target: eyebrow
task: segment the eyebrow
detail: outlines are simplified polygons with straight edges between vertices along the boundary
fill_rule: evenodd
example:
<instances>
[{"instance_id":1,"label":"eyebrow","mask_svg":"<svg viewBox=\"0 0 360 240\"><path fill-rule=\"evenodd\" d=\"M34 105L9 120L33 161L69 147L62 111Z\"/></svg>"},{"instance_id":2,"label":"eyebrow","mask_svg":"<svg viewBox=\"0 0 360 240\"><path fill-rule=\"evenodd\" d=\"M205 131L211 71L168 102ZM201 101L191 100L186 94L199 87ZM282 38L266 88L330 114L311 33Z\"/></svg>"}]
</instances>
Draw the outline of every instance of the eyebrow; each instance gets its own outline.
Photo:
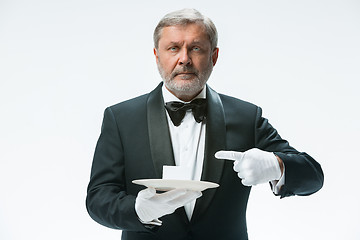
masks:
<instances>
[{"instance_id":1,"label":"eyebrow","mask_svg":"<svg viewBox=\"0 0 360 240\"><path fill-rule=\"evenodd\" d=\"M180 42L173 41L169 42L168 46L169 45L182 45L183 42L178 41Z\"/></svg>"},{"instance_id":2,"label":"eyebrow","mask_svg":"<svg viewBox=\"0 0 360 240\"><path fill-rule=\"evenodd\" d=\"M183 41L172 41L167 44L169 45L183 45ZM199 44L200 45L205 44L204 41L200 41L196 40L192 42L191 41L190 45L195 45Z\"/></svg>"},{"instance_id":3,"label":"eyebrow","mask_svg":"<svg viewBox=\"0 0 360 240\"><path fill-rule=\"evenodd\" d=\"M191 43L193 44L205 44L205 42L203 41L198 41L196 40Z\"/></svg>"}]
</instances>

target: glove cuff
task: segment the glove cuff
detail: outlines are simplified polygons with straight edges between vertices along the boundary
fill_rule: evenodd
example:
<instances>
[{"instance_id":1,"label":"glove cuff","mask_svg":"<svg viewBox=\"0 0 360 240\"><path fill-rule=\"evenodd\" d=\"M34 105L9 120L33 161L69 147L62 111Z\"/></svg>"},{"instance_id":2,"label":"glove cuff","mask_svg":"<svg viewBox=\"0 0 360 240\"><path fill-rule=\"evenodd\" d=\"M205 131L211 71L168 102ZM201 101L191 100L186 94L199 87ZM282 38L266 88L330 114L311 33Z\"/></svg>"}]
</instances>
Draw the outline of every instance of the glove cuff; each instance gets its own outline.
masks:
<instances>
[{"instance_id":1,"label":"glove cuff","mask_svg":"<svg viewBox=\"0 0 360 240\"><path fill-rule=\"evenodd\" d=\"M158 219L155 219L151 221L143 221L139 216L138 219L141 223L145 225L156 226L160 226L162 225L162 221Z\"/></svg>"}]
</instances>

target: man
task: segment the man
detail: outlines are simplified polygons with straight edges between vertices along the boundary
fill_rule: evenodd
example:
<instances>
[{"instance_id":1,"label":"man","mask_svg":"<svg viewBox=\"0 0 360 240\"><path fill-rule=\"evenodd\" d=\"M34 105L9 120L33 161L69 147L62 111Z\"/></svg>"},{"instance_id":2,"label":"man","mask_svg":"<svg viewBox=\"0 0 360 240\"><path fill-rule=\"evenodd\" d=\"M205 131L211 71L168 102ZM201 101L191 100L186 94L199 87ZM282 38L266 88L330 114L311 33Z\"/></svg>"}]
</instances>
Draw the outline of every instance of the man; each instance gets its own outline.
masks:
<instances>
[{"instance_id":1,"label":"man","mask_svg":"<svg viewBox=\"0 0 360 240\"><path fill-rule=\"evenodd\" d=\"M218 58L217 31L211 20L192 9L184 9L166 15L159 23L154 32L154 52L159 71L164 81L150 93L112 106L105 110L101 134L95 151L90 182L88 187L87 208L90 215L94 220L105 226L123 230L121 239L158 239L239 240L248 239L246 225L246 208L251 186L262 183L270 182L272 190L275 194L284 197L295 195L309 195L319 190L323 184L323 175L320 165L308 155L297 151L278 135L276 131L261 114L261 109L254 105L231 97L216 93L206 83ZM218 183L219 187L201 192L183 189L176 189L163 193L157 193L155 189L142 187L131 182L137 179L160 179L168 173L168 166L183 170L188 180L200 180Z\"/></svg>"}]
</instances>

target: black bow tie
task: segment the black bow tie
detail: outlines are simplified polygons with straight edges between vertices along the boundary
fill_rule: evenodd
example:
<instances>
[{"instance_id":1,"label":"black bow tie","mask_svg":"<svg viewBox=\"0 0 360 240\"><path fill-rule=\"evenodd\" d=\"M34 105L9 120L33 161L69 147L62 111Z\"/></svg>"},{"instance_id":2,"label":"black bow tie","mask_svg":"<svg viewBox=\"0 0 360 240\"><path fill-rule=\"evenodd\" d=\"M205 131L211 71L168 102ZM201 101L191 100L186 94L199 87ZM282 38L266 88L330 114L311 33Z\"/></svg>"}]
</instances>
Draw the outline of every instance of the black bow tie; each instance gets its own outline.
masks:
<instances>
[{"instance_id":1,"label":"black bow tie","mask_svg":"<svg viewBox=\"0 0 360 240\"><path fill-rule=\"evenodd\" d=\"M165 107L167 110L171 119L175 126L180 126L181 122L184 117L187 110L191 109L193 114L196 121L196 122L200 123L202 121L206 118L206 99L195 99L189 103L175 102L177 101L169 102L165 103Z\"/></svg>"}]
</instances>

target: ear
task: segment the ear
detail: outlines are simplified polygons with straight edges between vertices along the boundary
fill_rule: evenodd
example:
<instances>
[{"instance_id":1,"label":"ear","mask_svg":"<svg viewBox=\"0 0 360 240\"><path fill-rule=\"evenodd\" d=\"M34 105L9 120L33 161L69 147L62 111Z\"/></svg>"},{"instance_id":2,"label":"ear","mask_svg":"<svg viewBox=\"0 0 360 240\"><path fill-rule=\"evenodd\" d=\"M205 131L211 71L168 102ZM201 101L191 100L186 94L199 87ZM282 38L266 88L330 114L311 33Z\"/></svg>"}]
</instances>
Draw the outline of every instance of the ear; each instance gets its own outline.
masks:
<instances>
[{"instance_id":1,"label":"ear","mask_svg":"<svg viewBox=\"0 0 360 240\"><path fill-rule=\"evenodd\" d=\"M156 63L158 63L159 56L158 55L158 51L155 47L154 50L153 48L154 54L156 58Z\"/></svg>"},{"instance_id":2,"label":"ear","mask_svg":"<svg viewBox=\"0 0 360 240\"><path fill-rule=\"evenodd\" d=\"M216 48L213 50L212 57L213 66L215 66L216 63L218 58L219 48Z\"/></svg>"}]
</instances>

